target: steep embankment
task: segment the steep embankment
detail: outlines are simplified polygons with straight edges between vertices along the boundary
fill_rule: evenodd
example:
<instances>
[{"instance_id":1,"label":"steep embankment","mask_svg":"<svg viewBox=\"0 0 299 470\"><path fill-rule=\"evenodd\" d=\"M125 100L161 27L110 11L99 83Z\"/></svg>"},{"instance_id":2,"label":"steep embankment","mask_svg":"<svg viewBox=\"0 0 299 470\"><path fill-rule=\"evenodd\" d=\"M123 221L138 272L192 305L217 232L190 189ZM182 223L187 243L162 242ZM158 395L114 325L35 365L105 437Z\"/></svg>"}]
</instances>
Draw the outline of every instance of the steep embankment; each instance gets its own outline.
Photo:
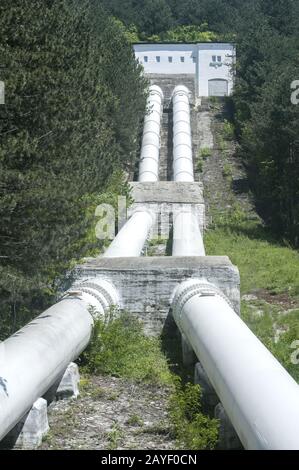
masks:
<instances>
[{"instance_id":1,"label":"steep embankment","mask_svg":"<svg viewBox=\"0 0 299 470\"><path fill-rule=\"evenodd\" d=\"M210 224L205 237L205 246L209 255L228 255L234 264L238 266L241 276L242 316L251 328L297 380L299 380L299 373L294 354L296 347L294 341L299 338L299 257L298 252L274 237L257 214L246 176L246 172L238 157L238 149L233 139L233 128L222 104L213 103L208 114L211 119L214 139L214 148L202 161L202 177L205 189L205 196Z\"/></svg>"}]
</instances>

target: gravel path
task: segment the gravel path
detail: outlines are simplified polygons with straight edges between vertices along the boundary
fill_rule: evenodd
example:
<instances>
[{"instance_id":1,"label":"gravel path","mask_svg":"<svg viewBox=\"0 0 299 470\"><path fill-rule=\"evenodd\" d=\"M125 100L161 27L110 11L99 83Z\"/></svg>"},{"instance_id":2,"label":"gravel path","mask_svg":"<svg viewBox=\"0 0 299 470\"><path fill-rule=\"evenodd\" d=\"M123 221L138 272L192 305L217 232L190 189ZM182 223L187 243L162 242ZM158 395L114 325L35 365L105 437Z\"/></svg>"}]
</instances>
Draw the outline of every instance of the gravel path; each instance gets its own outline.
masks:
<instances>
[{"instance_id":1,"label":"gravel path","mask_svg":"<svg viewBox=\"0 0 299 470\"><path fill-rule=\"evenodd\" d=\"M167 398L170 393L169 389L151 385L139 384L127 380L111 377L91 377L78 398L54 402L49 409L49 418L50 432L43 443L40 449L95 449L99 450L108 449L127 450L140 449L152 449L171 450L177 448L171 436L167 408Z\"/></svg>"}]
</instances>

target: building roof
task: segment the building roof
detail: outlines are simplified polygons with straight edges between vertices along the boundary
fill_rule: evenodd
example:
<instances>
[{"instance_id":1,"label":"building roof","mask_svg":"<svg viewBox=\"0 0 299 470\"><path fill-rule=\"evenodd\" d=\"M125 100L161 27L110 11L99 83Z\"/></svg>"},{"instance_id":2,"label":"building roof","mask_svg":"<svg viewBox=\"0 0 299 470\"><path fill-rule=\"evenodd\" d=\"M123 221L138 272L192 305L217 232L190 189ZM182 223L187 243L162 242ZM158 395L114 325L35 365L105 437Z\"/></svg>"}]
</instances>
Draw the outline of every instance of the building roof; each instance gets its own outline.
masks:
<instances>
[{"instance_id":1,"label":"building roof","mask_svg":"<svg viewBox=\"0 0 299 470\"><path fill-rule=\"evenodd\" d=\"M197 41L191 42L193 41L183 42L184 41L176 42L169 41L153 42L146 42L141 41L137 42L133 42L132 44L135 45L188 45L195 44L193 45L200 44L227 44L236 45L236 43L235 42L223 41Z\"/></svg>"}]
</instances>

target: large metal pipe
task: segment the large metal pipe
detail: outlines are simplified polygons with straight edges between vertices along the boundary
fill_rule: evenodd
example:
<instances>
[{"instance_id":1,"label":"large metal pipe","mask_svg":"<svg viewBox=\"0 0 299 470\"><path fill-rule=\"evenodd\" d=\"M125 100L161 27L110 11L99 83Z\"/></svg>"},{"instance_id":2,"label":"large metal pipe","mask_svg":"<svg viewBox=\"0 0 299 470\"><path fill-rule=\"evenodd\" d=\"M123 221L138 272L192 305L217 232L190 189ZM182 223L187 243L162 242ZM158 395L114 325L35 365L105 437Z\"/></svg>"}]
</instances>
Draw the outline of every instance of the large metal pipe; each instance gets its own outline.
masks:
<instances>
[{"instance_id":1,"label":"large metal pipe","mask_svg":"<svg viewBox=\"0 0 299 470\"><path fill-rule=\"evenodd\" d=\"M184 85L178 85L174 90L172 99L173 101L173 169L174 181L185 182L193 182L194 180L193 160L192 153L192 140L191 133L190 114L189 91Z\"/></svg>"},{"instance_id":2,"label":"large metal pipe","mask_svg":"<svg viewBox=\"0 0 299 470\"><path fill-rule=\"evenodd\" d=\"M192 207L188 208L187 207L176 214L174 214L173 231L173 239L172 256L205 256L205 249L197 217Z\"/></svg>"},{"instance_id":3,"label":"large metal pipe","mask_svg":"<svg viewBox=\"0 0 299 470\"><path fill-rule=\"evenodd\" d=\"M284 450L291 449L299 449L299 386L275 358L255 336L240 318L232 309L222 292L209 283L194 279L181 284L175 293L172 305L174 318L180 330L187 338L203 366L229 417L241 441L246 449Z\"/></svg>"},{"instance_id":4,"label":"large metal pipe","mask_svg":"<svg viewBox=\"0 0 299 470\"><path fill-rule=\"evenodd\" d=\"M148 113L145 117L140 161L139 174L139 182L154 182L158 181L159 175L159 164L160 142L160 137L161 119L163 108L163 93L160 87L154 85L149 88L149 96L147 102L147 107Z\"/></svg>"},{"instance_id":5,"label":"large metal pipe","mask_svg":"<svg viewBox=\"0 0 299 470\"><path fill-rule=\"evenodd\" d=\"M190 118L190 105L189 100L190 92L185 86L181 85L175 88L173 94L173 172L175 181L184 182L194 182L194 178L192 148L192 140ZM172 256L205 256L205 251L202 236L197 219L192 208L189 209L186 207L174 215L173 230L173 241Z\"/></svg>"},{"instance_id":6,"label":"large metal pipe","mask_svg":"<svg viewBox=\"0 0 299 470\"><path fill-rule=\"evenodd\" d=\"M104 254L103 257L136 257L140 256L151 229L155 221L155 216L152 212L144 210L145 211L136 211L121 229Z\"/></svg>"},{"instance_id":7,"label":"large metal pipe","mask_svg":"<svg viewBox=\"0 0 299 470\"><path fill-rule=\"evenodd\" d=\"M66 294L64 299L47 310L16 333L0 344L0 440L16 425L29 410L34 402L46 393L53 384L62 376L70 362L77 358L86 347L90 339L93 323L93 312L100 315L104 313L105 309L114 304L118 304L118 296L113 286L105 280L91 279L76 283Z\"/></svg>"}]
</instances>

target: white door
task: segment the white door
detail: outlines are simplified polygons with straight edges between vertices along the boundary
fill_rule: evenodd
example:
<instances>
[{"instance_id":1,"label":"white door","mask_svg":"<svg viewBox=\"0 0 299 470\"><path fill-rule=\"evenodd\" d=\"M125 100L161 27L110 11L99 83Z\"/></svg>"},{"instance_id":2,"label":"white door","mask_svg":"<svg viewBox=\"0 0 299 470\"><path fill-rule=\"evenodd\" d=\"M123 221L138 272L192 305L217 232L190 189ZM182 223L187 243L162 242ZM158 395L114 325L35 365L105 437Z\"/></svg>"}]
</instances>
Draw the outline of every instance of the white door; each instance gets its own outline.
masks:
<instances>
[{"instance_id":1,"label":"white door","mask_svg":"<svg viewBox=\"0 0 299 470\"><path fill-rule=\"evenodd\" d=\"M228 95L228 81L224 79L213 79L209 80L209 96L217 96L219 97Z\"/></svg>"}]
</instances>

